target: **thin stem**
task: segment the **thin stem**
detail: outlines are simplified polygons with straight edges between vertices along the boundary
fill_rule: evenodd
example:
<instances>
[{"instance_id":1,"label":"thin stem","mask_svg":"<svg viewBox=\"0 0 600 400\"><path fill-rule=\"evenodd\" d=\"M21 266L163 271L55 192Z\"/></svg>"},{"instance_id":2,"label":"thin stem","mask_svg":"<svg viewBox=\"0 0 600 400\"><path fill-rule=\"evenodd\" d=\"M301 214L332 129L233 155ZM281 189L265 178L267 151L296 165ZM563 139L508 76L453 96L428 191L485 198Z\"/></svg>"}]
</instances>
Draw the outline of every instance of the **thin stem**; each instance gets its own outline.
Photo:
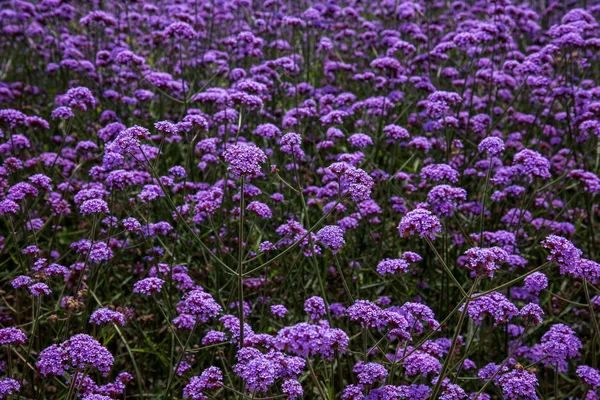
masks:
<instances>
[{"instance_id":1,"label":"thin stem","mask_svg":"<svg viewBox=\"0 0 600 400\"><path fill-rule=\"evenodd\" d=\"M239 345L241 349L244 345L244 305L243 282L243 235L244 213L244 191L245 179L242 175L241 181L240 204L239 229L238 238L238 268L237 272L238 284L238 309L240 326Z\"/></svg>"}]
</instances>

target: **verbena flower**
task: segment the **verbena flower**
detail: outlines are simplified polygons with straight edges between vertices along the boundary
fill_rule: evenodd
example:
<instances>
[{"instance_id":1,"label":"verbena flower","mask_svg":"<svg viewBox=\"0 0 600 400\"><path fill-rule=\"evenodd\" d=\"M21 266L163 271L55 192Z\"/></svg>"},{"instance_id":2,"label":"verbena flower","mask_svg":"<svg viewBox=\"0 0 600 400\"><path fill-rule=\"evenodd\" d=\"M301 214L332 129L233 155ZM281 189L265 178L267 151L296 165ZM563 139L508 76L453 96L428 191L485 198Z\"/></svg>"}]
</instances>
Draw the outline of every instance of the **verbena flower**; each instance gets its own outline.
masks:
<instances>
[{"instance_id":1,"label":"verbena flower","mask_svg":"<svg viewBox=\"0 0 600 400\"><path fill-rule=\"evenodd\" d=\"M589 385L592 390L597 389L600 385L600 370L584 365L582 365L577 368L577 374L585 384Z\"/></svg>"},{"instance_id":2,"label":"verbena flower","mask_svg":"<svg viewBox=\"0 0 600 400\"><path fill-rule=\"evenodd\" d=\"M183 397L195 400L203 400L209 398L203 393L209 390L214 389L222 386L223 375L221 370L217 367L212 366L202 372L200 376L195 376L191 378L189 383L183 388Z\"/></svg>"},{"instance_id":3,"label":"verbena flower","mask_svg":"<svg viewBox=\"0 0 600 400\"><path fill-rule=\"evenodd\" d=\"M327 226L319 230L316 235L317 239L326 247L331 249L334 254L338 253L343 247L345 245L344 234L343 230L337 226L333 225L331 226Z\"/></svg>"},{"instance_id":4,"label":"verbena flower","mask_svg":"<svg viewBox=\"0 0 600 400\"><path fill-rule=\"evenodd\" d=\"M97 341L90 336L85 334L78 334L63 342L57 345L53 345L43 350L40 354L36 365L40 373L44 376L52 375L59 376L72 369L81 369L93 367L106 376L109 372L114 362L114 359L111 353Z\"/></svg>"},{"instance_id":5,"label":"verbena flower","mask_svg":"<svg viewBox=\"0 0 600 400\"><path fill-rule=\"evenodd\" d=\"M287 308L283 305L272 305L270 309L272 314L281 318L285 317L285 316L288 312Z\"/></svg>"},{"instance_id":6,"label":"verbena flower","mask_svg":"<svg viewBox=\"0 0 600 400\"><path fill-rule=\"evenodd\" d=\"M547 357L548 362L552 364L561 362L579 355L579 350L582 346L581 341L575 336L575 332L570 328L563 324L555 324L550 327L550 330L543 335L541 341L542 350Z\"/></svg>"},{"instance_id":7,"label":"verbena flower","mask_svg":"<svg viewBox=\"0 0 600 400\"><path fill-rule=\"evenodd\" d=\"M476 324L480 324L486 316L493 318L495 325L507 323L509 321L518 314L519 311L516 306L512 303L502 294L498 292L493 292L472 300L467 307L467 314L474 320ZM464 304L458 310L462 312L464 308Z\"/></svg>"},{"instance_id":8,"label":"verbena flower","mask_svg":"<svg viewBox=\"0 0 600 400\"><path fill-rule=\"evenodd\" d=\"M505 145L502 139L494 136L491 136L484 139L479 143L478 148L479 153L485 153L488 157L492 157L497 156L503 153L505 149Z\"/></svg>"},{"instance_id":9,"label":"verbena flower","mask_svg":"<svg viewBox=\"0 0 600 400\"><path fill-rule=\"evenodd\" d=\"M223 157L228 164L228 170L232 172L235 177L239 178L243 177L256 176L260 174L261 170L260 164L266 163L266 154L258 147L251 145L233 145L228 147Z\"/></svg>"},{"instance_id":10,"label":"verbena flower","mask_svg":"<svg viewBox=\"0 0 600 400\"><path fill-rule=\"evenodd\" d=\"M441 232L441 223L429 210L418 208L409 212L402 218L398 227L398 231L402 237L412 236L416 234L423 238L427 238L434 241L437 233Z\"/></svg>"},{"instance_id":11,"label":"verbena flower","mask_svg":"<svg viewBox=\"0 0 600 400\"><path fill-rule=\"evenodd\" d=\"M544 273L540 272L536 272L524 278L524 287L529 291L537 295L543 290L548 287L548 279Z\"/></svg>"},{"instance_id":12,"label":"verbena flower","mask_svg":"<svg viewBox=\"0 0 600 400\"><path fill-rule=\"evenodd\" d=\"M27 340L27 336L20 329L12 327L7 327L9 328L4 328L0 329L0 345L11 345L24 344Z\"/></svg>"},{"instance_id":13,"label":"verbena flower","mask_svg":"<svg viewBox=\"0 0 600 400\"><path fill-rule=\"evenodd\" d=\"M151 278L146 278L139 281L134 284L133 292L143 294L149 296L153 295L160 292L165 282L164 280L158 278L154 278L150 277Z\"/></svg>"},{"instance_id":14,"label":"verbena flower","mask_svg":"<svg viewBox=\"0 0 600 400\"><path fill-rule=\"evenodd\" d=\"M19 392L21 388L21 386L17 380L10 378L2 378L4 379L0 379L0 398L7 398L8 396Z\"/></svg>"},{"instance_id":15,"label":"verbena flower","mask_svg":"<svg viewBox=\"0 0 600 400\"><path fill-rule=\"evenodd\" d=\"M100 325L108 323L113 323L121 326L125 326L126 322L125 316L121 313L117 311L111 310L107 308L101 308L93 312L89 321L97 325Z\"/></svg>"},{"instance_id":16,"label":"verbena flower","mask_svg":"<svg viewBox=\"0 0 600 400\"><path fill-rule=\"evenodd\" d=\"M305 312L309 315L312 320L317 320L326 314L325 304L322 298L317 296L313 296L305 301L304 306Z\"/></svg>"},{"instance_id":17,"label":"verbena flower","mask_svg":"<svg viewBox=\"0 0 600 400\"><path fill-rule=\"evenodd\" d=\"M218 304L211 295L200 289L194 289L185 294L177 305L177 310L180 314L191 315L199 323L206 323L209 319L217 317L223 311L222 307Z\"/></svg>"},{"instance_id":18,"label":"verbena flower","mask_svg":"<svg viewBox=\"0 0 600 400\"><path fill-rule=\"evenodd\" d=\"M485 248L474 247L466 251L464 256L462 257L463 265L466 269L470 270L479 276L493 277L495 271L499 269L501 264L508 261L508 253L499 247Z\"/></svg>"},{"instance_id":19,"label":"verbena flower","mask_svg":"<svg viewBox=\"0 0 600 400\"><path fill-rule=\"evenodd\" d=\"M377 363L371 362L368 363L360 362L354 366L353 371L357 375L358 381L361 385L372 385L378 382L384 382L389 372L381 365Z\"/></svg>"}]
</instances>

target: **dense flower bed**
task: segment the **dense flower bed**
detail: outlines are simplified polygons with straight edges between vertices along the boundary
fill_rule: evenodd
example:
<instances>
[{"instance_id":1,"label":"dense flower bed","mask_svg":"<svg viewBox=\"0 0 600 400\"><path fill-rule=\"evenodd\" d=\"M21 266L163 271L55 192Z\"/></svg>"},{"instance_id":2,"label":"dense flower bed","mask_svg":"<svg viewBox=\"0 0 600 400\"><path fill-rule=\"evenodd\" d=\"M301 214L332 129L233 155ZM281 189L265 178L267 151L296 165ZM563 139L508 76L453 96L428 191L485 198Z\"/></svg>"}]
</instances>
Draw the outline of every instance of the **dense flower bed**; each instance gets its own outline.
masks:
<instances>
[{"instance_id":1,"label":"dense flower bed","mask_svg":"<svg viewBox=\"0 0 600 400\"><path fill-rule=\"evenodd\" d=\"M598 399L600 348L599 180L600 144L600 2L545 2L394 0L89 0L10 1L1 4L0 50L0 398L109 400L153 398L407 400L444 399Z\"/></svg>"}]
</instances>

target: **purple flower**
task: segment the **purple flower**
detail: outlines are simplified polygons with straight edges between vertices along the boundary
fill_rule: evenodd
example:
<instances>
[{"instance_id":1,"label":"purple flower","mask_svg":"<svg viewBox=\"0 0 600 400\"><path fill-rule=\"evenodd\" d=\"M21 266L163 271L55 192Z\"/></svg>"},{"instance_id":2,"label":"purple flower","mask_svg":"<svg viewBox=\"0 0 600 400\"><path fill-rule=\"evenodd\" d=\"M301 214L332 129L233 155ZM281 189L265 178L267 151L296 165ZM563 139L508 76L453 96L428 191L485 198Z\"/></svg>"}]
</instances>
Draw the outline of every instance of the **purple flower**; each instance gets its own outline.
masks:
<instances>
[{"instance_id":1,"label":"purple flower","mask_svg":"<svg viewBox=\"0 0 600 400\"><path fill-rule=\"evenodd\" d=\"M23 344L27 341L27 337L20 329L12 327L7 327L9 328L4 328L0 329L0 345L4 345L9 344L7 345Z\"/></svg>"},{"instance_id":2,"label":"purple flower","mask_svg":"<svg viewBox=\"0 0 600 400\"><path fill-rule=\"evenodd\" d=\"M164 280L158 278L150 277L151 278L146 278L139 281L134 284L133 293L139 293L144 294L150 296L161 291L162 287L165 282Z\"/></svg>"},{"instance_id":3,"label":"purple flower","mask_svg":"<svg viewBox=\"0 0 600 400\"><path fill-rule=\"evenodd\" d=\"M179 21L171 24L164 30L164 34L168 37L174 38L180 40L187 39L185 40L190 40L195 38L197 34L192 27L188 24L184 22L179 22Z\"/></svg>"},{"instance_id":4,"label":"purple flower","mask_svg":"<svg viewBox=\"0 0 600 400\"><path fill-rule=\"evenodd\" d=\"M26 182L19 182L9 188L8 193L8 199L18 203L27 197L32 197L30 198L36 197L39 193L38 189L37 189L32 185Z\"/></svg>"},{"instance_id":5,"label":"purple flower","mask_svg":"<svg viewBox=\"0 0 600 400\"><path fill-rule=\"evenodd\" d=\"M222 378L223 380L222 371L217 367L212 366L202 372L200 376L195 376L191 378L189 383L183 388L183 398L195 400L205 400L207 397L204 392L211 389L217 388L222 386Z\"/></svg>"},{"instance_id":6,"label":"purple flower","mask_svg":"<svg viewBox=\"0 0 600 400\"><path fill-rule=\"evenodd\" d=\"M312 320L317 320L326 314L325 304L322 298L317 296L313 296L305 301L304 306L304 311L309 315Z\"/></svg>"},{"instance_id":7,"label":"purple flower","mask_svg":"<svg viewBox=\"0 0 600 400\"><path fill-rule=\"evenodd\" d=\"M427 238L430 240L435 240L435 234L441 232L441 224L437 217L435 217L429 210L418 208L407 213L401 220L398 229L400 236L405 237L412 236L417 234L422 238Z\"/></svg>"},{"instance_id":8,"label":"purple flower","mask_svg":"<svg viewBox=\"0 0 600 400\"><path fill-rule=\"evenodd\" d=\"M20 391L21 387L19 383L19 382L14 379L10 378L2 378L4 379L0 379L0 398L6 398L10 395L11 395Z\"/></svg>"},{"instance_id":9,"label":"purple flower","mask_svg":"<svg viewBox=\"0 0 600 400\"><path fill-rule=\"evenodd\" d=\"M236 356L238 363L233 366L233 370L239 377L243 379L248 390L252 393L263 393L269 390L276 380L282 378L290 378L294 379L301 373L305 366L305 361L298 357L288 356L281 352L272 350L265 354L254 348L244 347L239 350Z\"/></svg>"},{"instance_id":10,"label":"purple flower","mask_svg":"<svg viewBox=\"0 0 600 400\"><path fill-rule=\"evenodd\" d=\"M90 395L85 395L83 398L83 400L109 400L113 399L111 397L99 394L88 394Z\"/></svg>"},{"instance_id":11,"label":"purple flower","mask_svg":"<svg viewBox=\"0 0 600 400\"><path fill-rule=\"evenodd\" d=\"M280 142L282 146L282 149L284 149L284 146L290 149L290 150L296 147L301 145L302 141L302 137L298 134L293 132L291 132L282 136Z\"/></svg>"},{"instance_id":12,"label":"purple flower","mask_svg":"<svg viewBox=\"0 0 600 400\"><path fill-rule=\"evenodd\" d=\"M505 149L504 141L500 138L491 136L484 139L479 143L478 148L479 153L486 153L488 157L494 157L499 155L503 153Z\"/></svg>"},{"instance_id":13,"label":"purple flower","mask_svg":"<svg viewBox=\"0 0 600 400\"><path fill-rule=\"evenodd\" d=\"M279 128L278 129L275 125L268 123L266 124L261 124L257 126L253 132L255 135L263 137L267 139L271 139L276 137L281 136L281 132Z\"/></svg>"},{"instance_id":14,"label":"purple flower","mask_svg":"<svg viewBox=\"0 0 600 400\"><path fill-rule=\"evenodd\" d=\"M568 240L560 236L550 235L541 242L543 248L548 249L550 253L547 259L559 265L561 273L565 273L574 271L581 260L582 251L577 248Z\"/></svg>"},{"instance_id":15,"label":"purple flower","mask_svg":"<svg viewBox=\"0 0 600 400\"><path fill-rule=\"evenodd\" d=\"M259 253L263 253L265 252L277 250L274 244L272 242L268 241L265 241L260 243L258 249Z\"/></svg>"},{"instance_id":16,"label":"purple flower","mask_svg":"<svg viewBox=\"0 0 600 400\"><path fill-rule=\"evenodd\" d=\"M407 349L407 353L411 352L402 362L407 375L412 376L419 374L425 376L438 373L441 371L442 365L438 359L432 355L419 350L414 351Z\"/></svg>"},{"instance_id":17,"label":"purple flower","mask_svg":"<svg viewBox=\"0 0 600 400\"><path fill-rule=\"evenodd\" d=\"M378 274L382 275L391 274L395 274L399 272L405 273L409 271L408 270L410 265L406 260L402 259L392 259L386 258L378 263L376 269Z\"/></svg>"},{"instance_id":18,"label":"purple flower","mask_svg":"<svg viewBox=\"0 0 600 400\"><path fill-rule=\"evenodd\" d=\"M282 328L278 333L274 343L278 349L292 353L302 357L312 357L319 355L324 358L331 358L336 352L340 353L344 353L348 347L349 337L343 330L329 328L328 326L314 325L306 323L300 323L295 325Z\"/></svg>"},{"instance_id":19,"label":"purple flower","mask_svg":"<svg viewBox=\"0 0 600 400\"><path fill-rule=\"evenodd\" d=\"M354 304L347 309L347 314L351 321L355 321L360 323L362 327L371 328L375 328L380 326L385 323L384 320L384 311L374 303L367 300L356 300Z\"/></svg>"},{"instance_id":20,"label":"purple flower","mask_svg":"<svg viewBox=\"0 0 600 400\"><path fill-rule=\"evenodd\" d=\"M383 128L383 132L385 133L387 137L392 139L399 140L408 139L410 136L408 131L404 128L397 125L388 125Z\"/></svg>"},{"instance_id":21,"label":"purple flower","mask_svg":"<svg viewBox=\"0 0 600 400\"><path fill-rule=\"evenodd\" d=\"M464 267L480 276L493 277L495 271L501 267L498 265L508 261L508 253L499 247L485 248L474 247L466 251L463 258L464 262Z\"/></svg>"},{"instance_id":22,"label":"purple flower","mask_svg":"<svg viewBox=\"0 0 600 400\"><path fill-rule=\"evenodd\" d=\"M0 122L6 124L11 128L15 128L20 125L25 125L26 121L26 115L19 111L12 109L2 109L0 112Z\"/></svg>"},{"instance_id":23,"label":"purple flower","mask_svg":"<svg viewBox=\"0 0 600 400\"><path fill-rule=\"evenodd\" d=\"M285 316L288 312L287 308L283 305L272 305L270 309L272 314L281 318L284 318Z\"/></svg>"},{"instance_id":24,"label":"purple flower","mask_svg":"<svg viewBox=\"0 0 600 400\"><path fill-rule=\"evenodd\" d=\"M109 152L115 152L121 154L133 154L138 151L141 145L140 139L141 140L150 138L150 132L146 128L136 125L119 132L114 140L106 147Z\"/></svg>"},{"instance_id":25,"label":"purple flower","mask_svg":"<svg viewBox=\"0 0 600 400\"><path fill-rule=\"evenodd\" d=\"M48 295L52 293L51 289L49 288L47 284L40 282L39 282L29 286L29 289L32 295L38 297L44 295Z\"/></svg>"},{"instance_id":26,"label":"purple flower","mask_svg":"<svg viewBox=\"0 0 600 400\"><path fill-rule=\"evenodd\" d=\"M29 177L28 180L32 183L48 191L52 189L51 185L52 179L47 176L43 174L36 174Z\"/></svg>"},{"instance_id":27,"label":"purple flower","mask_svg":"<svg viewBox=\"0 0 600 400\"><path fill-rule=\"evenodd\" d=\"M358 362L354 367L353 372L357 374L359 383L362 385L372 385L378 382L384 382L389 372L381 365L377 363L373 362L366 363L362 362Z\"/></svg>"},{"instance_id":28,"label":"purple flower","mask_svg":"<svg viewBox=\"0 0 600 400\"><path fill-rule=\"evenodd\" d=\"M571 171L566 177L579 181L583 184L583 190L595 194L600 194L600 178L596 174L579 169Z\"/></svg>"},{"instance_id":29,"label":"purple flower","mask_svg":"<svg viewBox=\"0 0 600 400\"><path fill-rule=\"evenodd\" d=\"M28 286L33 283L33 279L31 277L22 275L17 277L11 282L11 285L15 288L19 288L23 287Z\"/></svg>"},{"instance_id":30,"label":"purple flower","mask_svg":"<svg viewBox=\"0 0 600 400\"><path fill-rule=\"evenodd\" d=\"M538 398L536 391L536 386L538 386L538 381L536 375L524 369L515 369L507 373L502 373L497 376L495 380L496 385L501 388L505 399L514 400L537 400Z\"/></svg>"},{"instance_id":31,"label":"purple flower","mask_svg":"<svg viewBox=\"0 0 600 400\"><path fill-rule=\"evenodd\" d=\"M347 140L353 147L362 148L360 149L365 148L373 144L373 141L371 137L365 134L361 133L357 133L350 136Z\"/></svg>"},{"instance_id":32,"label":"purple flower","mask_svg":"<svg viewBox=\"0 0 600 400\"><path fill-rule=\"evenodd\" d=\"M439 322L435 318L435 314L429 307L424 304L411 302L408 302L400 307L399 313L403 315L407 320L410 327L417 333L421 333L423 330L423 325L419 320L426 322L430 329L437 329L439 326Z\"/></svg>"},{"instance_id":33,"label":"purple flower","mask_svg":"<svg viewBox=\"0 0 600 400\"><path fill-rule=\"evenodd\" d=\"M62 375L65 371L72 368L81 370L85 368L94 367L104 375L108 375L114 361L112 354L97 341L90 336L85 334L78 334L63 342L57 345L53 345L47 348L40 353L38 361L36 365L43 376L53 375L58 376Z\"/></svg>"},{"instance_id":34,"label":"purple flower","mask_svg":"<svg viewBox=\"0 0 600 400\"><path fill-rule=\"evenodd\" d=\"M288 399L292 400L298 398L302 398L304 395L303 389L301 383L294 379L286 379L282 385L282 392L287 395L288 395Z\"/></svg>"},{"instance_id":35,"label":"purple flower","mask_svg":"<svg viewBox=\"0 0 600 400\"><path fill-rule=\"evenodd\" d=\"M134 218L130 217L123 220L122 223L125 229L130 232L134 232L141 231L142 227L141 223L137 220Z\"/></svg>"},{"instance_id":36,"label":"purple flower","mask_svg":"<svg viewBox=\"0 0 600 400\"><path fill-rule=\"evenodd\" d=\"M534 303L528 303L520 310L519 315L526 320L536 324L542 324L542 317L541 317L544 313L540 306Z\"/></svg>"},{"instance_id":37,"label":"purple flower","mask_svg":"<svg viewBox=\"0 0 600 400\"><path fill-rule=\"evenodd\" d=\"M446 164L431 164L433 165L428 165L422 168L420 175L423 180L427 179L436 182L446 180L452 183L457 183L459 179L459 172L450 166Z\"/></svg>"},{"instance_id":38,"label":"purple flower","mask_svg":"<svg viewBox=\"0 0 600 400\"><path fill-rule=\"evenodd\" d=\"M240 326L240 322L238 318L232 315L223 315L219 320L223 325L227 329L231 335L231 342L238 341L241 331ZM246 336L255 335L251 326L244 322L244 332ZM193 316L191 316L193 320Z\"/></svg>"},{"instance_id":39,"label":"purple flower","mask_svg":"<svg viewBox=\"0 0 600 400\"><path fill-rule=\"evenodd\" d=\"M184 295L181 300L177 305L177 311L181 314L191 315L200 323L206 323L209 319L217 317L223 310L221 306L217 303L212 296L201 289L194 289Z\"/></svg>"},{"instance_id":40,"label":"purple flower","mask_svg":"<svg viewBox=\"0 0 600 400\"><path fill-rule=\"evenodd\" d=\"M261 202L257 201L253 201L248 204L247 209L249 211L255 212L259 217L263 219L267 219L272 218L273 215L271 209L265 204Z\"/></svg>"},{"instance_id":41,"label":"purple flower","mask_svg":"<svg viewBox=\"0 0 600 400\"><path fill-rule=\"evenodd\" d=\"M70 107L62 106L61 106L56 108L51 112L51 118L54 119L62 119L66 120L70 119L74 117L74 113Z\"/></svg>"},{"instance_id":42,"label":"purple flower","mask_svg":"<svg viewBox=\"0 0 600 400\"><path fill-rule=\"evenodd\" d=\"M494 320L494 325L502 324L506 323L515 316L518 315L519 311L516 306L509 301L505 296L498 292L493 292L486 295L476 298L469 303L467 310L467 314L474 320L476 324L480 324L485 316L491 316ZM465 309L463 304L459 310L461 312Z\"/></svg>"},{"instance_id":43,"label":"purple flower","mask_svg":"<svg viewBox=\"0 0 600 400\"><path fill-rule=\"evenodd\" d=\"M202 342L203 345L207 345L225 342L226 340L226 336L224 332L212 330L207 332L205 336L203 337Z\"/></svg>"},{"instance_id":44,"label":"purple flower","mask_svg":"<svg viewBox=\"0 0 600 400\"><path fill-rule=\"evenodd\" d=\"M324 227L317 232L316 236L317 240L321 242L326 248L330 248L334 254L338 253L342 249L345 244L344 236L344 231L339 227L334 225L330 225Z\"/></svg>"},{"instance_id":45,"label":"purple flower","mask_svg":"<svg viewBox=\"0 0 600 400\"><path fill-rule=\"evenodd\" d=\"M531 178L534 177L539 177L543 179L547 179L551 176L549 168L550 168L550 163L546 158L536 151L525 149L516 154L513 159L513 166L517 166L519 173L527 175Z\"/></svg>"},{"instance_id":46,"label":"purple flower","mask_svg":"<svg viewBox=\"0 0 600 400\"><path fill-rule=\"evenodd\" d=\"M19 205L14 201L9 199L5 199L1 201L0 202L0 215L12 214L16 214L19 210Z\"/></svg>"},{"instance_id":47,"label":"purple flower","mask_svg":"<svg viewBox=\"0 0 600 400\"><path fill-rule=\"evenodd\" d=\"M121 313L117 311L111 310L107 308L100 308L91 314L89 322L94 324L99 325L110 323L117 324L121 326L125 326L126 322L125 316Z\"/></svg>"},{"instance_id":48,"label":"purple flower","mask_svg":"<svg viewBox=\"0 0 600 400\"><path fill-rule=\"evenodd\" d=\"M427 194L427 201L432 207L434 213L442 217L452 216L458 206L463 202L467 200L467 191L461 188L456 188L449 185L437 185Z\"/></svg>"},{"instance_id":49,"label":"purple flower","mask_svg":"<svg viewBox=\"0 0 600 400\"><path fill-rule=\"evenodd\" d=\"M363 389L362 385L354 385L353 384L346 386L346 387L343 392L342 396L342 400L364 400Z\"/></svg>"},{"instance_id":50,"label":"purple flower","mask_svg":"<svg viewBox=\"0 0 600 400\"><path fill-rule=\"evenodd\" d=\"M65 95L62 96L60 100L63 104L71 108L78 109L84 111L94 108L97 102L89 89L85 87L76 87L68 90Z\"/></svg>"},{"instance_id":51,"label":"purple flower","mask_svg":"<svg viewBox=\"0 0 600 400\"><path fill-rule=\"evenodd\" d=\"M353 201L360 202L369 199L374 183L373 179L364 170L355 167L346 162L336 162L328 168L331 172L340 178L341 183L344 194L349 194Z\"/></svg>"},{"instance_id":52,"label":"purple flower","mask_svg":"<svg viewBox=\"0 0 600 400\"><path fill-rule=\"evenodd\" d=\"M574 330L563 324L556 324L551 326L550 330L543 335L541 341L542 350L547 357L549 363L554 364L566 361L569 358L573 358L579 355L579 350L582 346L581 342L575 335Z\"/></svg>"},{"instance_id":53,"label":"purple flower","mask_svg":"<svg viewBox=\"0 0 600 400\"><path fill-rule=\"evenodd\" d=\"M466 399L467 395L461 387L456 384L447 384L444 389L444 390L439 398L441 400L459 400Z\"/></svg>"},{"instance_id":54,"label":"purple flower","mask_svg":"<svg viewBox=\"0 0 600 400\"><path fill-rule=\"evenodd\" d=\"M224 158L228 164L228 170L232 172L236 178L245 177L249 177L261 175L260 164L266 162L266 155L261 149L253 145L233 145L228 147L224 154Z\"/></svg>"},{"instance_id":55,"label":"purple flower","mask_svg":"<svg viewBox=\"0 0 600 400\"><path fill-rule=\"evenodd\" d=\"M526 290L537 295L543 290L548 287L548 279L545 274L540 272L536 272L524 278L524 286Z\"/></svg>"},{"instance_id":56,"label":"purple flower","mask_svg":"<svg viewBox=\"0 0 600 400\"><path fill-rule=\"evenodd\" d=\"M582 380L585 384L589 385L592 390L596 390L600 385L600 370L584 365L582 365L577 368L577 374Z\"/></svg>"},{"instance_id":57,"label":"purple flower","mask_svg":"<svg viewBox=\"0 0 600 400\"><path fill-rule=\"evenodd\" d=\"M367 395L366 400L382 400L387 399L394 400L398 399L425 400L429 398L431 394L431 389L429 386L421 384L414 384L410 385L406 385L396 386L386 385L376 389L372 389ZM362 396L358 398L362 400Z\"/></svg>"},{"instance_id":58,"label":"purple flower","mask_svg":"<svg viewBox=\"0 0 600 400\"><path fill-rule=\"evenodd\" d=\"M91 199L83 202L80 206L80 210L81 214L85 216L90 214L94 214L103 213L107 214L110 212L107 204L104 200L100 199Z\"/></svg>"}]
</instances>

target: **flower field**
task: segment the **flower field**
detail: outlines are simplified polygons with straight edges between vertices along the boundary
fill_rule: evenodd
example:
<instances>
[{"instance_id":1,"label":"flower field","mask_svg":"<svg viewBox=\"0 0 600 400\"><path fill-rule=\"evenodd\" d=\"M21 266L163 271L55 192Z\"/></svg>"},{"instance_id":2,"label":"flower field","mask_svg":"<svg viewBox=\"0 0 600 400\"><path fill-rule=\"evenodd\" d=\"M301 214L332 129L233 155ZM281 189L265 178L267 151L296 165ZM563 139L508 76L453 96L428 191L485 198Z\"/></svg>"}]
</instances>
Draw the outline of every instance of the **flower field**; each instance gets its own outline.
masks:
<instances>
[{"instance_id":1,"label":"flower field","mask_svg":"<svg viewBox=\"0 0 600 400\"><path fill-rule=\"evenodd\" d=\"M4 0L0 16L0 399L71 400L271 399L380 400L600 399L600 123L600 1L276 0Z\"/></svg>"}]
</instances>

